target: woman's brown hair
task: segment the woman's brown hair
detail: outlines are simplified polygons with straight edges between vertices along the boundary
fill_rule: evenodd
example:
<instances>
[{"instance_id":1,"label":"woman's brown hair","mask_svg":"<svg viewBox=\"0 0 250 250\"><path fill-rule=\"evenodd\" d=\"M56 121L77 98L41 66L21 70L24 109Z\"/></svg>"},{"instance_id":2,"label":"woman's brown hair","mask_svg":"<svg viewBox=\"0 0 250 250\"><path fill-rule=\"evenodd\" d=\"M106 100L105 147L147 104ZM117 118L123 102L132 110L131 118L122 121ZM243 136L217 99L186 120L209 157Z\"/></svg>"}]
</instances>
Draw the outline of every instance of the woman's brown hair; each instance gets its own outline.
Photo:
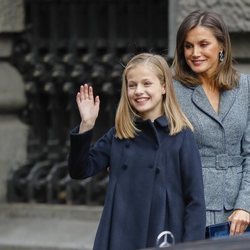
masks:
<instances>
[{"instance_id":1,"label":"woman's brown hair","mask_svg":"<svg viewBox=\"0 0 250 250\"><path fill-rule=\"evenodd\" d=\"M176 47L175 54L172 66L174 73L174 78L179 81L188 86L195 86L200 84L198 77L191 69L186 62L184 54L184 45L187 34L189 31L198 26L202 26L210 29L215 37L219 43L223 48L224 60L219 62L219 65L217 69L214 73L211 78L211 83L215 87L221 90L226 90L234 88L238 85L239 77L236 71L233 66L231 43L228 29L220 15L217 14L217 13L206 11L197 10L192 12L184 19L179 28L177 32L176 41ZM219 54L218 59L219 61Z\"/></svg>"}]
</instances>

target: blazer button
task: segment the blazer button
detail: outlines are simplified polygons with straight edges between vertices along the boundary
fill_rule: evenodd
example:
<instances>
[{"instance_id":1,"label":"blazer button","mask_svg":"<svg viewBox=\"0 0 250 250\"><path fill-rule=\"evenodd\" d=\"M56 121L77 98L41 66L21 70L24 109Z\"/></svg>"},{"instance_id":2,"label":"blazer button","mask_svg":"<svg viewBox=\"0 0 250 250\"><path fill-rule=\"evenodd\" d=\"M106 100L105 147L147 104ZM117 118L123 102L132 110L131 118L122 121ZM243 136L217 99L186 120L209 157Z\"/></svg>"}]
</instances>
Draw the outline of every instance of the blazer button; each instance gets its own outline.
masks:
<instances>
[{"instance_id":1,"label":"blazer button","mask_svg":"<svg viewBox=\"0 0 250 250\"><path fill-rule=\"evenodd\" d=\"M156 168L155 171L156 174L159 174L160 173L160 169L158 168Z\"/></svg>"},{"instance_id":2,"label":"blazer button","mask_svg":"<svg viewBox=\"0 0 250 250\"><path fill-rule=\"evenodd\" d=\"M123 170L126 170L128 167L125 163L122 167Z\"/></svg>"}]
</instances>

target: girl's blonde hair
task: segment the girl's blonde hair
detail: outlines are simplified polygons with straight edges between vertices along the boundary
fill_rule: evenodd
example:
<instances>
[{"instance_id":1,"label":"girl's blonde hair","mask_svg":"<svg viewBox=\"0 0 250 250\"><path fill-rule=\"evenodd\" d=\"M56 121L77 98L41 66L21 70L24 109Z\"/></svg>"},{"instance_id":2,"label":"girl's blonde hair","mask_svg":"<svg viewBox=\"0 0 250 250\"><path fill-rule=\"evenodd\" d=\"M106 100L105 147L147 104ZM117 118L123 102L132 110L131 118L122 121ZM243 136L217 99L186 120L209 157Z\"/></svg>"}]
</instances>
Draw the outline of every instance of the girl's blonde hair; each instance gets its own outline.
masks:
<instances>
[{"instance_id":1,"label":"girl's blonde hair","mask_svg":"<svg viewBox=\"0 0 250 250\"><path fill-rule=\"evenodd\" d=\"M166 93L163 97L162 107L164 115L167 117L169 123L170 135L173 135L179 132L184 128L189 128L193 131L193 128L191 124L184 114L180 109L174 91L171 71L166 60L162 56L149 53L142 53L133 57L127 64L123 72L122 77L122 84L121 95L116 114L115 120L116 136L121 139L134 138L136 134L140 130L135 126L135 121L139 116L129 103L127 92L127 74L130 69L132 69L141 64L149 64L156 75L162 84L165 84L166 88Z\"/></svg>"}]
</instances>

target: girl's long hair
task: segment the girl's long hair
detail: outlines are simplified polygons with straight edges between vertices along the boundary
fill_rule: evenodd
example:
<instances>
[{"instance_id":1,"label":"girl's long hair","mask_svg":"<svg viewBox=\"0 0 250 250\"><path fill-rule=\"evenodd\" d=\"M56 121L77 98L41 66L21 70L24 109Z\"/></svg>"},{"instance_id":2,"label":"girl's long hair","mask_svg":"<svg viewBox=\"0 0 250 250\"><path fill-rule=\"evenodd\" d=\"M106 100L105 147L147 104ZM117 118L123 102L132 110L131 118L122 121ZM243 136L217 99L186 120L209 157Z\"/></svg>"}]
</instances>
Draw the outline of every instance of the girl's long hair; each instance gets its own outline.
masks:
<instances>
[{"instance_id":1,"label":"girl's long hair","mask_svg":"<svg viewBox=\"0 0 250 250\"><path fill-rule=\"evenodd\" d=\"M162 84L165 84L166 88L166 93L163 97L162 106L163 112L167 119L169 123L170 136L180 132L184 128L189 128L193 130L193 128L191 124L179 107L174 91L172 75L170 69L166 60L162 56L149 53L142 53L133 57L128 63L125 68L123 72L122 79L122 84L121 95L116 114L115 120L116 136L121 139L134 138L139 129L136 127L135 122L139 116L129 103L127 92L127 74L130 69L132 69L141 64L146 65L150 64L150 66Z\"/></svg>"}]
</instances>

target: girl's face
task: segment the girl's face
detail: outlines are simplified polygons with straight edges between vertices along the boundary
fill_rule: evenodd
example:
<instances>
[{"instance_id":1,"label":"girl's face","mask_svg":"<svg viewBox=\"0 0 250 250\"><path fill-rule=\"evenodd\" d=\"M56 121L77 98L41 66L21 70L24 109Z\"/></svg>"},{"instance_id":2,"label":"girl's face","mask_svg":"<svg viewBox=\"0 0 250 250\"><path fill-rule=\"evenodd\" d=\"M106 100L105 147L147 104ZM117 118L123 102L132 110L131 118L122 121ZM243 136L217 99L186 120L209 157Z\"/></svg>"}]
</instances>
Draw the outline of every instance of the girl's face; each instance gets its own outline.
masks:
<instances>
[{"instance_id":1,"label":"girl's face","mask_svg":"<svg viewBox=\"0 0 250 250\"><path fill-rule=\"evenodd\" d=\"M163 96L166 92L165 89L165 85L162 85L160 81L150 66L143 64L144 65L139 65L134 68L130 69L127 73L127 91L128 97L130 104L144 120L149 119L153 121L162 115L162 106Z\"/></svg>"},{"instance_id":2,"label":"girl's face","mask_svg":"<svg viewBox=\"0 0 250 250\"><path fill-rule=\"evenodd\" d=\"M190 68L197 74L201 76L209 77L214 73L218 66L219 62L219 53L222 49L222 47L219 43L214 35L210 29L202 26L197 26L188 32L184 44L184 53L185 59Z\"/></svg>"}]
</instances>

